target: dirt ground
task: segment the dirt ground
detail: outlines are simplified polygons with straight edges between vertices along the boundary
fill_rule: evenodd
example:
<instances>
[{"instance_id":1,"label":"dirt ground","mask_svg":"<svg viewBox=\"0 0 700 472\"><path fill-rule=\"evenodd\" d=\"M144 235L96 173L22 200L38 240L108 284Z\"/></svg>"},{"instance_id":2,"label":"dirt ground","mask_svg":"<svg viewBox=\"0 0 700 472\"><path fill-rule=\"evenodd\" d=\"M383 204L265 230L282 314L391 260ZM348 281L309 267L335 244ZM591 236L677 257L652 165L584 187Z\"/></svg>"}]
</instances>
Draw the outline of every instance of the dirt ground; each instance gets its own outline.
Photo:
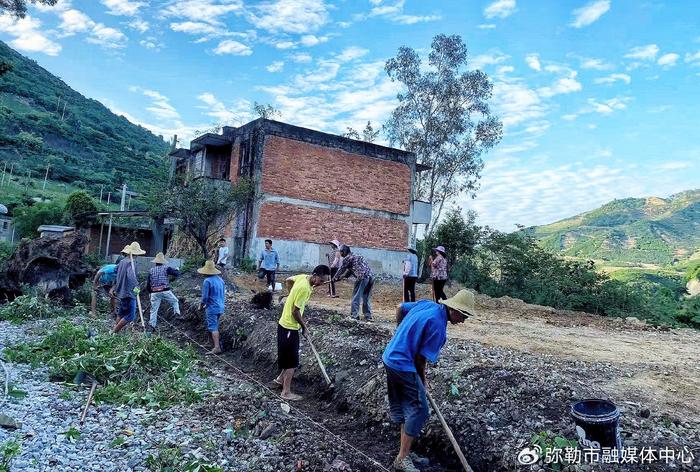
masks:
<instances>
[{"instance_id":1,"label":"dirt ground","mask_svg":"<svg viewBox=\"0 0 700 472\"><path fill-rule=\"evenodd\" d=\"M688 329L660 330L634 320L615 319L582 313L566 312L524 303L510 298L494 299L479 294L477 298L477 314L462 325L450 327L448 336L480 343L485 346L505 348L555 359L605 363L626 373L617 379L600 381L582 375L581 382L593 387L605 394L627 399L628 403L652 405L658 411L700 422L700 332ZM392 325L396 304L401 302L401 281L382 280L377 283L372 298L374 315L378 323ZM310 307L333 310L349 315L349 303L353 286L351 280L337 284L338 299L327 298L327 287L316 288ZM241 275L233 278L246 298L252 290L264 290L264 284L257 281L254 275ZM417 298L431 298L430 285L418 284ZM449 297L460 288L455 284L445 289Z\"/></svg>"}]
</instances>

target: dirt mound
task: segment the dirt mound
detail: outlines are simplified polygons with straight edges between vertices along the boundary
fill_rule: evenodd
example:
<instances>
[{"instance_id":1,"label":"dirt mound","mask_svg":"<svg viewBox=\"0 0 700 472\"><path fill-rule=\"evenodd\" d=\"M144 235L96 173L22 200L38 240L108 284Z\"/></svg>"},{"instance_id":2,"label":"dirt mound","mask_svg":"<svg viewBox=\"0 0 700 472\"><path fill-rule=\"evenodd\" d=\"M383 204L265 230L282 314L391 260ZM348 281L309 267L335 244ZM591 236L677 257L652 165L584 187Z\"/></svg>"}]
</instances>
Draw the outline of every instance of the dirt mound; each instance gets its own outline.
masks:
<instances>
[{"instance_id":1,"label":"dirt mound","mask_svg":"<svg viewBox=\"0 0 700 472\"><path fill-rule=\"evenodd\" d=\"M63 238L42 238L31 240L22 240L5 266L5 270L0 275L0 298L13 298L21 293L21 285L25 284L42 288L46 292L53 297L68 298L70 290L79 287L91 274L91 270L88 264L83 259L88 242L88 235L78 232Z\"/></svg>"}]
</instances>

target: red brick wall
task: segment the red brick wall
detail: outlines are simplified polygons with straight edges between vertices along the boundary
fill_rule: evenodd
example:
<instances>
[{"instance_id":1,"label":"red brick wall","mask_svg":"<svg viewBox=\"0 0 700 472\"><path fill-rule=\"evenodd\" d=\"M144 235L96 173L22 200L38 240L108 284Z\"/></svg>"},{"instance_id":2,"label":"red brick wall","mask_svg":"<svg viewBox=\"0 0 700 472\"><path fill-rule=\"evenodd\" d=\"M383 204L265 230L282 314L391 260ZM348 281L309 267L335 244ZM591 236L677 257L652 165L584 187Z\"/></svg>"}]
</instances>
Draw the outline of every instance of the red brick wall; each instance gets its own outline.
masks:
<instances>
[{"instance_id":1,"label":"red brick wall","mask_svg":"<svg viewBox=\"0 0 700 472\"><path fill-rule=\"evenodd\" d=\"M238 180L239 164L239 157L240 147L238 143L232 145L232 150L230 158L230 178L231 182L235 184Z\"/></svg>"},{"instance_id":2,"label":"red brick wall","mask_svg":"<svg viewBox=\"0 0 700 472\"><path fill-rule=\"evenodd\" d=\"M411 212L409 206L411 179L410 168L404 164L355 154L340 150L275 136L266 136L264 150L262 189L264 193L320 202L370 209L381 210L407 215Z\"/></svg>"},{"instance_id":3,"label":"red brick wall","mask_svg":"<svg viewBox=\"0 0 700 472\"><path fill-rule=\"evenodd\" d=\"M394 220L351 213L283 203L267 202L262 205L257 228L257 237L275 239L297 240L324 244L333 239L337 239L350 246L403 250L408 242L408 224L404 221Z\"/></svg>"}]
</instances>

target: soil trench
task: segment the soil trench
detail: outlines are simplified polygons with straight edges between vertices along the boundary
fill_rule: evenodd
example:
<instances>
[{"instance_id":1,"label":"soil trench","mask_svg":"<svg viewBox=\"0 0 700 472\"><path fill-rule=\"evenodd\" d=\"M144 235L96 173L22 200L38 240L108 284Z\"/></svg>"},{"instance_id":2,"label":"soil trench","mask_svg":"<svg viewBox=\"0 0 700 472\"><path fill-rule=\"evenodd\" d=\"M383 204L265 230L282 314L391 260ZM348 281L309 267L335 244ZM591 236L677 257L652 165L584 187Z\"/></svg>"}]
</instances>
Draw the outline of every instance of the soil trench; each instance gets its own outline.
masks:
<instances>
[{"instance_id":1,"label":"soil trench","mask_svg":"<svg viewBox=\"0 0 700 472\"><path fill-rule=\"evenodd\" d=\"M292 407L297 409L388 469L393 470L391 466L398 449L399 439L398 428L386 420L369 419L350 398L356 396L358 392L352 391L354 383L342 381L338 381L332 359L327 366L331 379L337 379L332 388L327 388L310 348L301 340L301 366L294 375L293 390L305 398L299 402L289 402ZM279 373L275 353L276 345L270 347L270 339L276 335L272 322L276 323L280 313L278 309L258 310L237 302L235 311L228 310L233 315L221 320L229 325L221 328L223 346L225 351L220 357L233 364L234 368L221 361L218 367L238 378L243 378L238 369L264 385L276 396L280 390L271 382ZM427 472L448 472L461 470L448 442L438 439L432 431L429 438L422 438L415 450L416 454L429 458L430 464L421 465L421 470ZM209 347L211 342L206 332L202 330L201 315L192 304L186 301L180 305L185 319L166 318L178 331L167 330L167 335L181 343L190 343L192 338L202 345ZM363 387L373 389L385 389L385 378L381 370L373 374ZM251 310L258 316L269 322L263 324L259 318L250 324L241 319ZM307 315L318 332L321 325L331 328L325 320ZM382 470L368 461L356 470ZM363 328L347 321L343 325L351 331ZM382 409L384 404L374 405L372 409ZM310 428L318 427L309 422ZM213 361L217 358L209 356Z\"/></svg>"}]
</instances>

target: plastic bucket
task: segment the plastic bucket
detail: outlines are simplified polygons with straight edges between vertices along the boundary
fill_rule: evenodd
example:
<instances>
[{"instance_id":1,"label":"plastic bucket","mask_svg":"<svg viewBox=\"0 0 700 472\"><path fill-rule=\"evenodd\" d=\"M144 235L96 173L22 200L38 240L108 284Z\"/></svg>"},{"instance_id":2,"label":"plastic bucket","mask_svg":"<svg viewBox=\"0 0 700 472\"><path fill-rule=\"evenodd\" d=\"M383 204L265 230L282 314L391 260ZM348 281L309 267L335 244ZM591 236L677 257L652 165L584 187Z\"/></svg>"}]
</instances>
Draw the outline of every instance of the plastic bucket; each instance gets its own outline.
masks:
<instances>
[{"instance_id":1,"label":"plastic bucket","mask_svg":"<svg viewBox=\"0 0 700 472\"><path fill-rule=\"evenodd\" d=\"M622 450L622 443L619 430L619 422L620 414L616 405L611 401L599 399L586 399L573 404L571 410L571 414L576 424L576 429L579 445L585 449L594 449L599 450L603 448L612 448Z\"/></svg>"}]
</instances>

